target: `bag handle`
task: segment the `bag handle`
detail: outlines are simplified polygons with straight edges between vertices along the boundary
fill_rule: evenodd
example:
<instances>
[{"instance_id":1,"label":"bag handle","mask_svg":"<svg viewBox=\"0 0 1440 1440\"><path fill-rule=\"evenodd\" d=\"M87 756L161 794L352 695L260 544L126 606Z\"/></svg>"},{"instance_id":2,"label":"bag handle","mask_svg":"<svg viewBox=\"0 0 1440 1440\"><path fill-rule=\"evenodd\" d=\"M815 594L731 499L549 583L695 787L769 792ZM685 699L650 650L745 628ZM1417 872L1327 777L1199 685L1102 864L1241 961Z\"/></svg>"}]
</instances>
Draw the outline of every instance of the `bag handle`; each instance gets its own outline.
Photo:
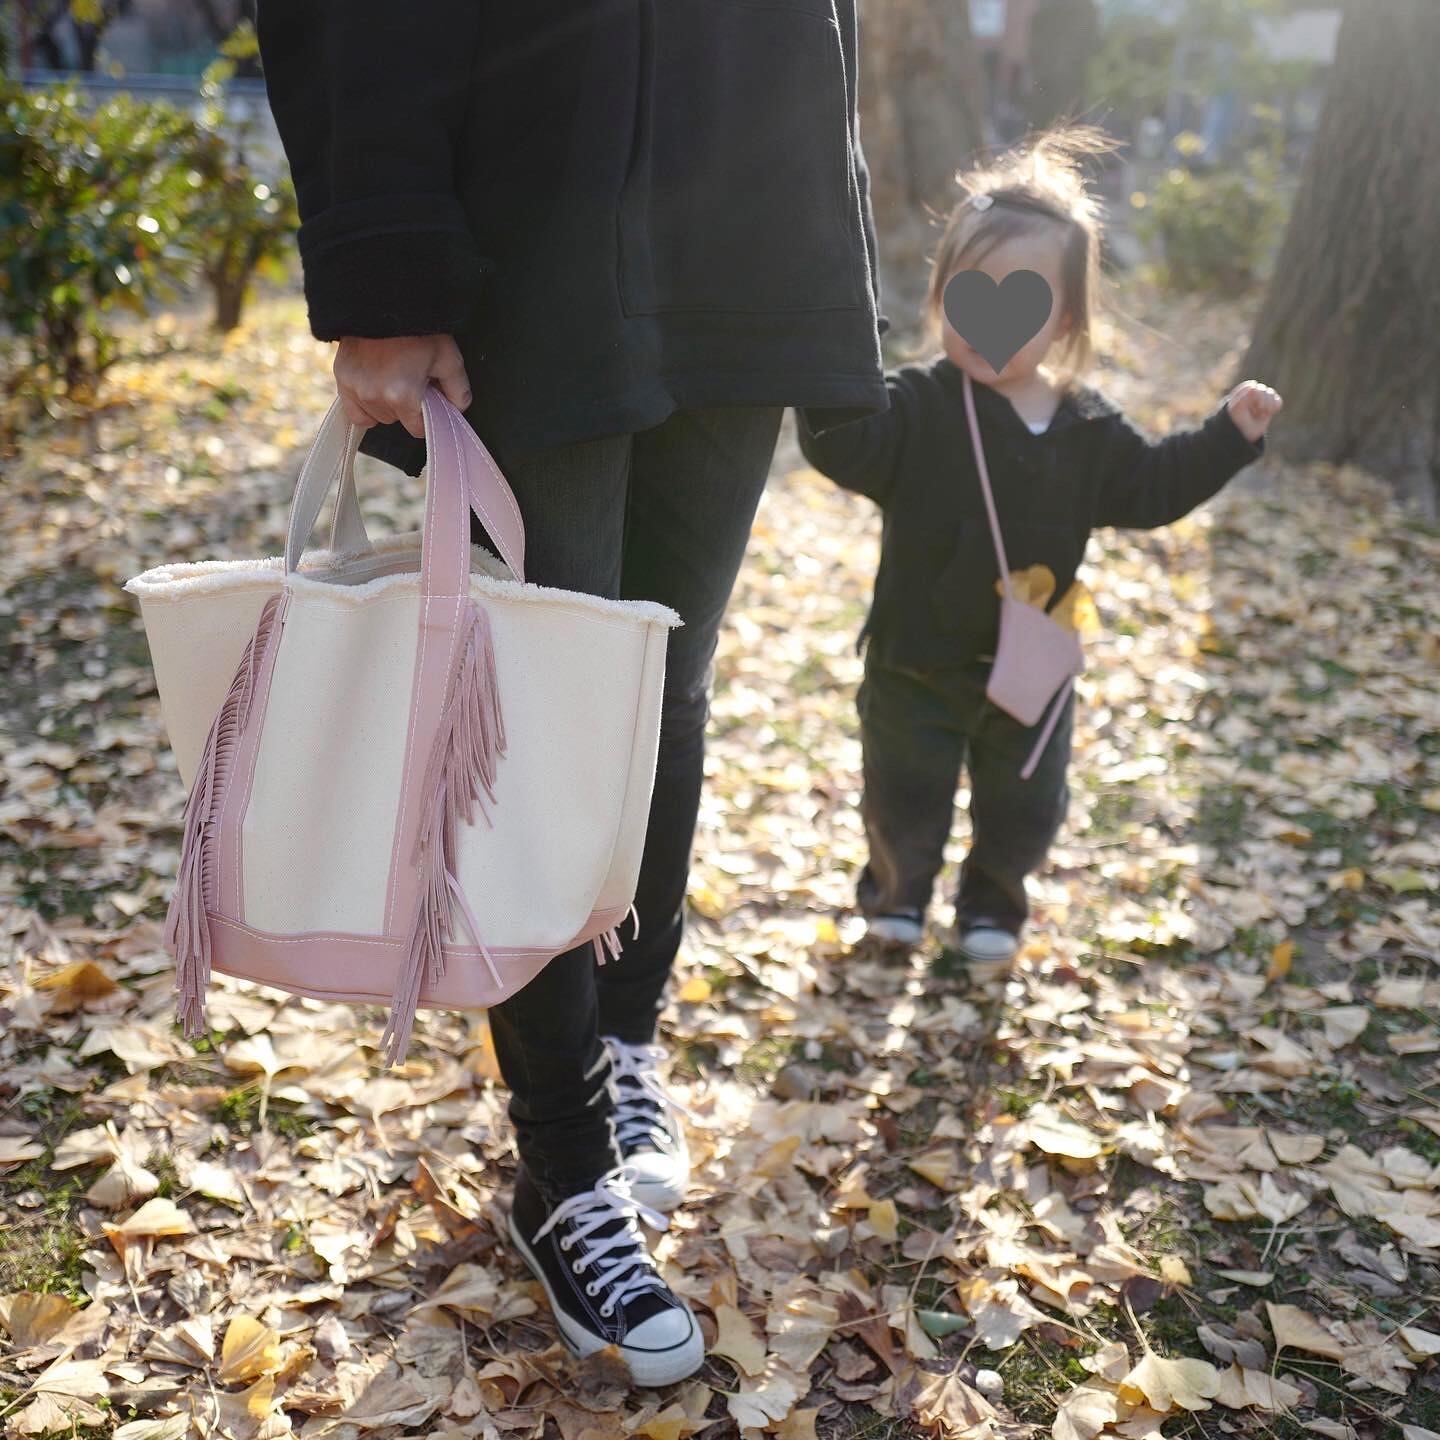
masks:
<instances>
[{"instance_id":1,"label":"bag handle","mask_svg":"<svg viewBox=\"0 0 1440 1440\"><path fill-rule=\"evenodd\" d=\"M430 475L426 491L435 482L437 463L454 469L465 499L495 544L500 557L517 580L524 581L525 530L515 496L491 456L464 418L433 385L427 387L424 404ZM324 418L298 477L291 505L285 553L285 572L294 573L328 494L339 479L341 486L331 544L344 537L344 548L363 549L370 547L355 497L353 470L363 430L347 422L338 397ZM468 572L468 518L462 514L460 527L466 534ZM432 414L432 396L443 408Z\"/></svg>"},{"instance_id":2,"label":"bag handle","mask_svg":"<svg viewBox=\"0 0 1440 1440\"><path fill-rule=\"evenodd\" d=\"M1006 598L1013 599L1009 567L991 485L974 401L972 380L968 372L962 372L964 397L973 451L987 512L1002 583Z\"/></svg>"}]
</instances>

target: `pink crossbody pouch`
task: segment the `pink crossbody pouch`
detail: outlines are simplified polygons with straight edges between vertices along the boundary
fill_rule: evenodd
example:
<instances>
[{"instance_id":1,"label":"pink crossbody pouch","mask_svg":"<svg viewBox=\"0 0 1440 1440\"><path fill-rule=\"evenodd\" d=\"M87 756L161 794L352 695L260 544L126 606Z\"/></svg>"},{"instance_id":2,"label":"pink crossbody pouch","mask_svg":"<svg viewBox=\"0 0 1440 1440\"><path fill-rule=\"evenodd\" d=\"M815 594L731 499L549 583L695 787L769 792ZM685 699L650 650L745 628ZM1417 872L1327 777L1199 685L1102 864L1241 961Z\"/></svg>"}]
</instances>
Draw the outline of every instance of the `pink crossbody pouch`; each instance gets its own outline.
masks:
<instances>
[{"instance_id":1,"label":"pink crossbody pouch","mask_svg":"<svg viewBox=\"0 0 1440 1440\"><path fill-rule=\"evenodd\" d=\"M1015 596L974 403L972 380L967 373L963 379L965 403L972 445L1003 588L998 644L987 687L987 699L1027 727L1045 720L1045 725L1021 772L1022 779L1030 779L1055 729L1077 675L1083 669L1083 652L1078 634L1053 620L1045 611Z\"/></svg>"}]
</instances>

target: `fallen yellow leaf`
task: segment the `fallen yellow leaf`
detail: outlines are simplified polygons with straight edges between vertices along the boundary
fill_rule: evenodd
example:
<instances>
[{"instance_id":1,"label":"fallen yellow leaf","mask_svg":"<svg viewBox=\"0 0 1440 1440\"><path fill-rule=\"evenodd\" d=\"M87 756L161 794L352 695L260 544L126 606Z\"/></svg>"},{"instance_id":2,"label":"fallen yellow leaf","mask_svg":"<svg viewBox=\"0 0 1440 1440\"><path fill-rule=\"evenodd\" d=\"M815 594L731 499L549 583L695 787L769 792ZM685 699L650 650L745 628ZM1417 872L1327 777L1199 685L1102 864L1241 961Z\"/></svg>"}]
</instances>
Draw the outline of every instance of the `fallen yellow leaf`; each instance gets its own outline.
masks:
<instances>
[{"instance_id":1,"label":"fallen yellow leaf","mask_svg":"<svg viewBox=\"0 0 1440 1440\"><path fill-rule=\"evenodd\" d=\"M898 1238L898 1212L894 1200L888 1199L872 1201L868 1213L868 1219L877 1236L883 1240L893 1242Z\"/></svg>"},{"instance_id":2,"label":"fallen yellow leaf","mask_svg":"<svg viewBox=\"0 0 1440 1440\"><path fill-rule=\"evenodd\" d=\"M251 1317L242 1314L234 1317L227 1327L223 1344L218 1378L225 1384L249 1381L279 1369L283 1359L278 1333Z\"/></svg>"},{"instance_id":3,"label":"fallen yellow leaf","mask_svg":"<svg viewBox=\"0 0 1440 1440\"><path fill-rule=\"evenodd\" d=\"M1148 1351L1137 1366L1119 1383L1120 1396L1132 1403L1147 1402L1158 1411L1167 1412L1177 1407L1192 1411L1210 1408L1209 1402L1221 1389L1220 1372L1208 1362L1191 1358L1169 1359Z\"/></svg>"},{"instance_id":4,"label":"fallen yellow leaf","mask_svg":"<svg viewBox=\"0 0 1440 1440\"><path fill-rule=\"evenodd\" d=\"M709 999L712 993L712 986L708 979L701 975L692 975L677 992L677 997L680 1001L688 1003L698 1003Z\"/></svg>"},{"instance_id":5,"label":"fallen yellow leaf","mask_svg":"<svg viewBox=\"0 0 1440 1440\"><path fill-rule=\"evenodd\" d=\"M708 1352L722 1355L734 1361L745 1375L754 1376L762 1374L766 1366L766 1348L748 1318L734 1305L722 1304L715 1313L718 1330L717 1339Z\"/></svg>"},{"instance_id":6,"label":"fallen yellow leaf","mask_svg":"<svg viewBox=\"0 0 1440 1440\"><path fill-rule=\"evenodd\" d=\"M1345 1349L1341 1342L1323 1328L1317 1320L1307 1312L1294 1305L1266 1302L1267 1313L1277 1349L1299 1349L1337 1359L1343 1358Z\"/></svg>"},{"instance_id":7,"label":"fallen yellow leaf","mask_svg":"<svg viewBox=\"0 0 1440 1440\"><path fill-rule=\"evenodd\" d=\"M26 1349L43 1343L59 1331L76 1311L74 1304L63 1296L28 1292L18 1292L0 1298L0 1324L17 1348Z\"/></svg>"}]
</instances>

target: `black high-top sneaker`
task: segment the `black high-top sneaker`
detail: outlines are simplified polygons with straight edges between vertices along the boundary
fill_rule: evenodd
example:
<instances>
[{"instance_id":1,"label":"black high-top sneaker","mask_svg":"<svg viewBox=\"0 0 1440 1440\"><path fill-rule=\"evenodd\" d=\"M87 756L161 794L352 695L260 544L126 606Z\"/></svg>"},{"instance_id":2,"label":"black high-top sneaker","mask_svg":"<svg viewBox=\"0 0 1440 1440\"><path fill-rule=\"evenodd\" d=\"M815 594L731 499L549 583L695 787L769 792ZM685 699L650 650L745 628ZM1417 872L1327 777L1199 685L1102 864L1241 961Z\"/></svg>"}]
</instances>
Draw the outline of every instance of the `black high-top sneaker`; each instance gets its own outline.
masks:
<instances>
[{"instance_id":1,"label":"black high-top sneaker","mask_svg":"<svg viewBox=\"0 0 1440 1440\"><path fill-rule=\"evenodd\" d=\"M666 1056L666 1049L660 1044L630 1044L610 1035L600 1037L610 1061L608 1084L610 1090L615 1137L623 1161L635 1169L630 1191L639 1202L661 1211L669 1212L682 1202L689 1181L690 1167L688 1148L679 1114L694 1115L664 1089L657 1069Z\"/></svg>"},{"instance_id":2,"label":"black high-top sneaker","mask_svg":"<svg viewBox=\"0 0 1440 1440\"><path fill-rule=\"evenodd\" d=\"M636 1223L637 1216L661 1231L669 1226L666 1217L637 1201L630 1193L631 1169L621 1164L586 1188L570 1193L541 1191L522 1163L518 1172L508 1227L513 1242L546 1292L562 1338L571 1352L582 1358L611 1344L617 1346L637 1386L658 1387L689 1377L700 1367L704 1357L704 1338L689 1307L666 1284Z\"/></svg>"}]
</instances>

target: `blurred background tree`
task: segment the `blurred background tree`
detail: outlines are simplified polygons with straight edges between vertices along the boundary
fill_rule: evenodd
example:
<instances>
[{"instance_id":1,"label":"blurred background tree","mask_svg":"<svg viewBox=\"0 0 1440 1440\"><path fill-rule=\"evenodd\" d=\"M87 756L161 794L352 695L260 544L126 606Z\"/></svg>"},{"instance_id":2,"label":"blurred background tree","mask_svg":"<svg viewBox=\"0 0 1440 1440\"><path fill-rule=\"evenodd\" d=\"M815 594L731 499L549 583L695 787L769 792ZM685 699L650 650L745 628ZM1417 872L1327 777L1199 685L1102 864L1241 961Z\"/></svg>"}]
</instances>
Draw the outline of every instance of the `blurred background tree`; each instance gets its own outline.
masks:
<instances>
[{"instance_id":1,"label":"blurred background tree","mask_svg":"<svg viewBox=\"0 0 1440 1440\"><path fill-rule=\"evenodd\" d=\"M981 77L966 6L952 0L863 0L861 11L860 109L863 144L871 178L871 194L879 233L882 306L899 324L909 324L923 294L925 258L934 236L929 215L947 211L954 195L953 174L986 141Z\"/></svg>"},{"instance_id":2,"label":"blurred background tree","mask_svg":"<svg viewBox=\"0 0 1440 1440\"><path fill-rule=\"evenodd\" d=\"M255 114L248 107L237 115L226 103L226 89L241 67L259 54L254 27L245 20L224 43L221 56L204 73L195 166L199 179L187 222L200 267L214 298L214 326L223 332L237 328L255 276L265 271L278 279L283 274L299 221L295 194L288 174L268 181L253 165Z\"/></svg>"},{"instance_id":3,"label":"blurred background tree","mask_svg":"<svg viewBox=\"0 0 1440 1440\"><path fill-rule=\"evenodd\" d=\"M1389 478L1401 493L1432 517L1440 515L1440 225L1440 191L1433 154L1440 135L1440 5L1433 0L1349 0L1341 27L1335 71L1267 295L1242 370L1272 380L1286 395L1286 409L1275 434L1276 449L1295 458L1355 463Z\"/></svg>"}]
</instances>

